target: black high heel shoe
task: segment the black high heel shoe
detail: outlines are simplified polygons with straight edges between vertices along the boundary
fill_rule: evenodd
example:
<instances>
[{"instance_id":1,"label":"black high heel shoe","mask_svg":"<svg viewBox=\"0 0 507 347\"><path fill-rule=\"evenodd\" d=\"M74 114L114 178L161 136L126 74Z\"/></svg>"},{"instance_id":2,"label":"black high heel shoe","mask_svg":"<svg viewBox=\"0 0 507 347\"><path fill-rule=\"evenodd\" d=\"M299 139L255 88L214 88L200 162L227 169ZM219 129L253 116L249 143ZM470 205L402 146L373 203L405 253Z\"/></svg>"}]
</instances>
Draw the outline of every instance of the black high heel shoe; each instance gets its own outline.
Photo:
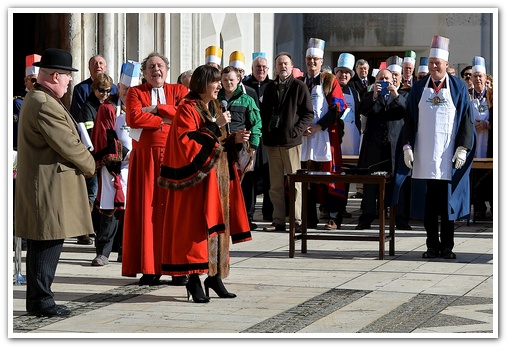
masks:
<instances>
[{"instance_id":1,"label":"black high heel shoe","mask_svg":"<svg viewBox=\"0 0 507 347\"><path fill-rule=\"evenodd\" d=\"M221 279L218 275L214 276L209 276L205 279L204 283L206 296L209 296L209 288L213 289L220 298L235 298L236 294L228 292L223 283Z\"/></svg>"},{"instance_id":2,"label":"black high heel shoe","mask_svg":"<svg viewBox=\"0 0 507 347\"><path fill-rule=\"evenodd\" d=\"M190 296L192 296L193 301L196 303L208 303L210 300L208 296L205 296L203 290L200 279L198 274L191 274L186 285L187 293L187 300L190 301Z\"/></svg>"}]
</instances>

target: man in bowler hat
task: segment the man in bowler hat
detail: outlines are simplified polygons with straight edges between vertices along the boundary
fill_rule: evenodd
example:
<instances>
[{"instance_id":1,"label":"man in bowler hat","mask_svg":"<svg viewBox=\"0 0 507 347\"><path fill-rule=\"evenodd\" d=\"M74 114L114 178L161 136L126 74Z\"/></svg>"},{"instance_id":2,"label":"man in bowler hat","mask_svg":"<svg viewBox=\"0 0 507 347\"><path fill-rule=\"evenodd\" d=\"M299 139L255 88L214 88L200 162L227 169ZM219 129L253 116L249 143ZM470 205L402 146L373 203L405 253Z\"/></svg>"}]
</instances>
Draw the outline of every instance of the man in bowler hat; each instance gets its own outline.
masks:
<instances>
[{"instance_id":1,"label":"man in bowler hat","mask_svg":"<svg viewBox=\"0 0 507 347\"><path fill-rule=\"evenodd\" d=\"M67 91L72 78L71 71L77 71L72 65L72 55L67 51L50 47L42 53L41 61L33 64L40 68L36 83L33 89L27 93L22 106L18 131L18 169L15 208L15 236L27 239L27 249L26 258L27 272L26 309L29 314L40 316L66 316L71 312L65 305L56 305L51 288L65 238L78 236L84 232L89 233L93 232L87 197L85 178L94 175L95 163L92 156L80 139L76 123L60 100Z\"/></svg>"}]
</instances>

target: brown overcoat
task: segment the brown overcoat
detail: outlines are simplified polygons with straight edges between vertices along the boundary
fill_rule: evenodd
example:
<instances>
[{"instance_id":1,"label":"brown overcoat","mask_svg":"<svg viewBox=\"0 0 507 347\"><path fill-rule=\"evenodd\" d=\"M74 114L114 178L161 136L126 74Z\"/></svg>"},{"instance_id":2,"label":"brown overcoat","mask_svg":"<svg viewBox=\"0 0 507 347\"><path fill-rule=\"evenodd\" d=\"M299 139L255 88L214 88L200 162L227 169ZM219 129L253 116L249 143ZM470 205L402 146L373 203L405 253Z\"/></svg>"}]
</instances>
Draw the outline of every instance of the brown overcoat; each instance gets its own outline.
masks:
<instances>
[{"instance_id":1,"label":"brown overcoat","mask_svg":"<svg viewBox=\"0 0 507 347\"><path fill-rule=\"evenodd\" d=\"M49 92L33 89L26 96L21 107L18 134L18 150L15 205L15 236L35 240L53 240L93 233L85 176L93 176L95 169L95 161L87 149L82 143L73 120L61 102Z\"/></svg>"}]
</instances>

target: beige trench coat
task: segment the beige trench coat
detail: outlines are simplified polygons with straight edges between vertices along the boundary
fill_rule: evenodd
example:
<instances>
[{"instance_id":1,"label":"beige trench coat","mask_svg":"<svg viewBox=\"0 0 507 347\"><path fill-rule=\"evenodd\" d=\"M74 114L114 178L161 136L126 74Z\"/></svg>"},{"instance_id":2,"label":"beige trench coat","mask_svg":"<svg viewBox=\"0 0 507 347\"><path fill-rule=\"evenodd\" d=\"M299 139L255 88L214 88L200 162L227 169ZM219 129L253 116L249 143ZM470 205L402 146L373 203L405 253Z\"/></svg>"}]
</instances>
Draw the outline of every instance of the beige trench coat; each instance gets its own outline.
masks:
<instances>
[{"instance_id":1,"label":"beige trench coat","mask_svg":"<svg viewBox=\"0 0 507 347\"><path fill-rule=\"evenodd\" d=\"M53 240L93 233L85 176L92 176L95 171L95 163L91 154L81 142L73 120L64 107L58 100L41 90L34 89L25 96L20 113L18 136L18 153L15 207L15 236L35 240Z\"/></svg>"}]
</instances>

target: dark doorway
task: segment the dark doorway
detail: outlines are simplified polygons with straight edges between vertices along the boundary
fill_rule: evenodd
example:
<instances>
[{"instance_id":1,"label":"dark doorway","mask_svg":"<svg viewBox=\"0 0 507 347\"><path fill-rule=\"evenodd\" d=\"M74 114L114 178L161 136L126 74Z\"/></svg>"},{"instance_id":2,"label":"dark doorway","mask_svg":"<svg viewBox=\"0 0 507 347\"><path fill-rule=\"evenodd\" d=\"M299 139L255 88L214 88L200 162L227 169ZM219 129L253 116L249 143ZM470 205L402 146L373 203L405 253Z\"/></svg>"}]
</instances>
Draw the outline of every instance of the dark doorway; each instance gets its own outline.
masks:
<instances>
[{"instance_id":1,"label":"dark doorway","mask_svg":"<svg viewBox=\"0 0 507 347\"><path fill-rule=\"evenodd\" d=\"M373 69L378 69L381 63L386 61L390 56L397 55L403 59L405 52L403 51L387 51L383 52L375 51L367 52L369 51L360 51L358 52L347 52L354 55L356 62L360 59L364 59L368 61L370 67L369 74L370 76ZM333 63L332 70L335 66L339 56L343 52L333 52L332 55L333 59Z\"/></svg>"},{"instance_id":2,"label":"dark doorway","mask_svg":"<svg viewBox=\"0 0 507 347\"><path fill-rule=\"evenodd\" d=\"M31 54L41 54L42 52L36 48L36 43L39 32L37 29L37 22L39 19L39 15L35 13L13 13L13 25L12 29L13 39L13 50L12 54L13 60L12 72L13 74L13 90L16 96L17 95L24 90L25 64L25 57Z\"/></svg>"}]
</instances>

